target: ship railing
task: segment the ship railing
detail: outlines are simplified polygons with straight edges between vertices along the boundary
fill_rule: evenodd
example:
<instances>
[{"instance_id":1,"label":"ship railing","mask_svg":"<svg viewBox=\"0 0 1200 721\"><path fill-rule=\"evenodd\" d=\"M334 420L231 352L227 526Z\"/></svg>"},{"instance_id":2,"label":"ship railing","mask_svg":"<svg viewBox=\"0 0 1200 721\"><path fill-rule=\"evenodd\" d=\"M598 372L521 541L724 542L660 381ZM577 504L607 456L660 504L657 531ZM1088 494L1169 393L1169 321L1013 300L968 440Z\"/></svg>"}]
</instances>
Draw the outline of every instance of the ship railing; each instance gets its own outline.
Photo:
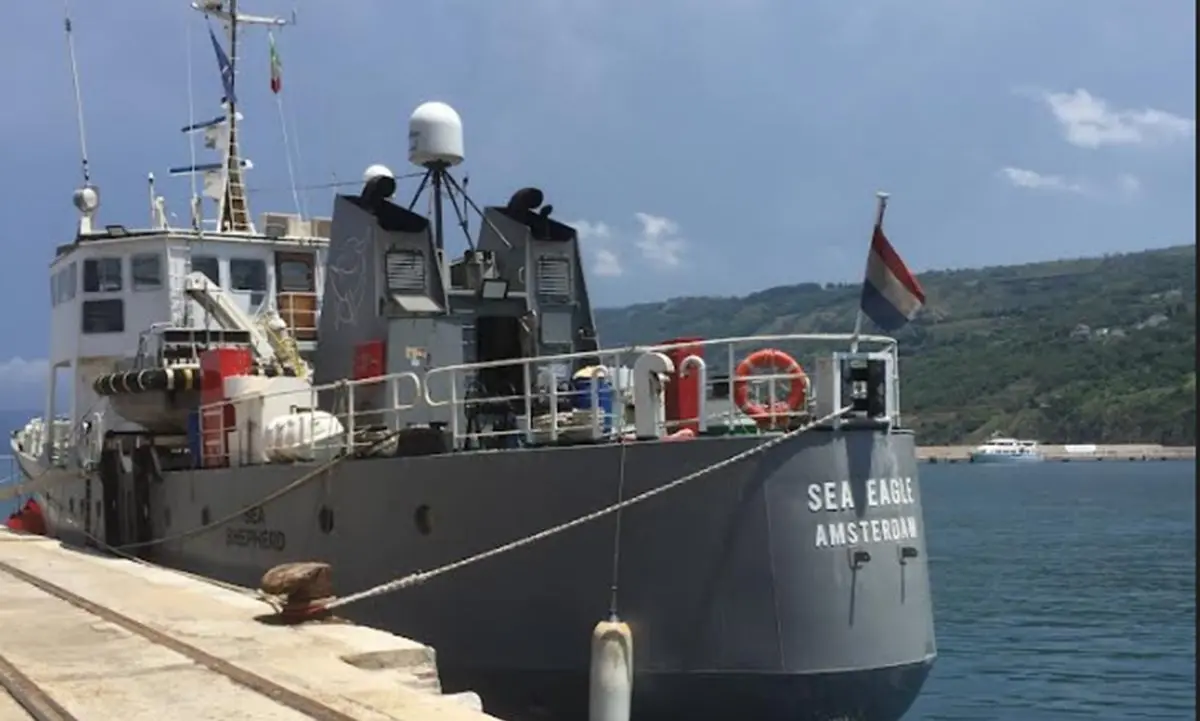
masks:
<instances>
[{"instance_id":1,"label":"ship railing","mask_svg":"<svg viewBox=\"0 0 1200 721\"><path fill-rule=\"evenodd\" d=\"M394 439L393 429L404 427L410 410L425 404L420 377L413 372L400 372L389 375L358 380L341 380L330 383L240 395L200 405L197 443L199 447L195 465L201 467L243 466L274 462L324 460L342 453L386 452L388 438ZM282 427L273 423L284 419L294 425Z\"/></svg>"},{"instance_id":2,"label":"ship railing","mask_svg":"<svg viewBox=\"0 0 1200 721\"><path fill-rule=\"evenodd\" d=\"M570 442L591 442L615 438L665 438L682 433L779 431L811 419L816 399L812 360L824 347L830 352L856 339L849 334L784 334L699 340L452 365L430 369L422 376L408 371L357 380L344 380L298 390L254 394L255 400L283 410L279 415L301 415L320 408L338 420L337 432L324 434L313 431L318 423L308 416L303 459L318 459L340 451L386 453L398 430L419 426L440 426L449 431L457 448L502 448ZM781 403L797 380L786 369L747 376L748 396L765 410L754 419L733 403L738 362L753 352L767 347L790 354L806 370L804 403L794 408ZM667 378L658 364L641 359L661 354L678 358L684 376L698 375L694 413L672 417L656 411ZM250 437L230 446L220 465L262 462L267 439ZM223 400L200 408L223 434L238 430L240 411L229 426L223 407L240 401ZM896 340L885 336L857 336L862 351L886 352L896 359ZM509 378L506 392L495 393L496 377Z\"/></svg>"},{"instance_id":3,"label":"ship railing","mask_svg":"<svg viewBox=\"0 0 1200 721\"><path fill-rule=\"evenodd\" d=\"M892 357L893 375L898 370L896 341L888 336L839 334L779 334L688 341L505 360L487 361L434 368L425 374L425 401L431 410L440 408L456 443L471 447L511 447L522 442L527 444L622 437L669 437L687 429L693 434L721 428L723 432L757 432L764 429L782 429L811 418L815 400L811 374L813 357L823 348L832 351L857 341L861 351L885 352ZM670 419L651 410L650 420L638 423L637 396L662 392L661 375L650 373L647 386L640 389L637 374L656 364L638 366L640 359L653 353L676 357L683 375L698 374L695 413ZM786 370L756 373L747 377L748 396L765 410L754 419L733 403L738 363L753 351L767 348L780 350L792 356L805 370L805 402L794 409L778 401L786 397L796 379ZM479 393L485 375L497 377L506 369L511 393ZM479 415L506 409L513 411L509 420L485 429ZM599 367L603 381L577 383L582 366ZM893 387L898 390L898 378L893 377ZM641 402L655 406L653 398Z\"/></svg>"}]
</instances>

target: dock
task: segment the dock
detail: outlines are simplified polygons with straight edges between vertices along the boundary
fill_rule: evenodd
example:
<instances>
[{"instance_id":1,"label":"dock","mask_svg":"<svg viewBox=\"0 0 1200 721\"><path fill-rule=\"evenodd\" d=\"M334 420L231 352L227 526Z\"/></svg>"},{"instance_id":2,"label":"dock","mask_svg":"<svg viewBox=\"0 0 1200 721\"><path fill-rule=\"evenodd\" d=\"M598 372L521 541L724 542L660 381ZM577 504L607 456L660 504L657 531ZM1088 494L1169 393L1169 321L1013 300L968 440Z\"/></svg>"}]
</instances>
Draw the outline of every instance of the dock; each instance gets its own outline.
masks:
<instances>
[{"instance_id":1,"label":"dock","mask_svg":"<svg viewBox=\"0 0 1200 721\"><path fill-rule=\"evenodd\" d=\"M65 547L55 540L0 529L0 721L158 721L162 719L276 721L488 721L476 694L441 694L433 648L410 639L337 620L291 626L273 622L275 611L252 592L148 564Z\"/></svg>"},{"instance_id":2,"label":"dock","mask_svg":"<svg viewBox=\"0 0 1200 721\"><path fill-rule=\"evenodd\" d=\"M1090 445L1041 445L1041 451L1045 461L1056 462L1137 461L1195 460L1195 446L1164 446L1156 444ZM975 446L960 445L956 446L924 446L918 448L918 461L932 463L969 463L971 452Z\"/></svg>"}]
</instances>

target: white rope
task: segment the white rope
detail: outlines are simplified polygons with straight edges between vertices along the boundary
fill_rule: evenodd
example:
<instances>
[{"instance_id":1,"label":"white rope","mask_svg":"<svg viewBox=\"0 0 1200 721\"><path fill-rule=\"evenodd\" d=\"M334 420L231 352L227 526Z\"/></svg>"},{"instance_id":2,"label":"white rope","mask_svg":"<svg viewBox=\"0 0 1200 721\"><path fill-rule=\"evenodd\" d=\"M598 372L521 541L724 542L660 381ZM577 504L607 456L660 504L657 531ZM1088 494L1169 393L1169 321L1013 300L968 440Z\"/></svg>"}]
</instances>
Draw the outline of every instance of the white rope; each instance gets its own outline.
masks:
<instances>
[{"instance_id":1,"label":"white rope","mask_svg":"<svg viewBox=\"0 0 1200 721\"><path fill-rule=\"evenodd\" d=\"M285 158L289 179L289 183L297 213L304 217L303 208L299 196L299 194L292 157L291 148L283 107L282 98L279 93L275 96L282 136L285 147Z\"/></svg>"},{"instance_id":2,"label":"white rope","mask_svg":"<svg viewBox=\"0 0 1200 721\"><path fill-rule=\"evenodd\" d=\"M323 608L330 610L357 602L419 585L436 577L480 562L529 545L607 516L672 490L700 477L735 464L745 459L764 452L811 429L841 416L851 410L853 406L846 406L832 413L714 464L615 504L531 535L447 564L427 572L417 572L353 594L336 599L326 604Z\"/></svg>"},{"instance_id":3,"label":"white rope","mask_svg":"<svg viewBox=\"0 0 1200 721\"><path fill-rule=\"evenodd\" d=\"M202 232L203 226L202 213L195 212L198 197L197 176L195 169L197 164L196 131L190 130L188 134L188 140L192 172L189 173L190 179L190 194L188 206L188 211L193 229ZM189 127L193 127L195 123L195 114L191 25L190 19L185 19L186 69L187 79L188 119ZM186 259L185 276L190 270L190 250Z\"/></svg>"},{"instance_id":4,"label":"white rope","mask_svg":"<svg viewBox=\"0 0 1200 721\"><path fill-rule=\"evenodd\" d=\"M274 93L280 126L285 149L285 159L291 191L297 212L301 217L305 217L304 209L300 199L292 157L292 145L289 139L289 135L283 107L283 101L281 93ZM278 51L275 40L274 33L269 32L269 41L277 53Z\"/></svg>"}]
</instances>

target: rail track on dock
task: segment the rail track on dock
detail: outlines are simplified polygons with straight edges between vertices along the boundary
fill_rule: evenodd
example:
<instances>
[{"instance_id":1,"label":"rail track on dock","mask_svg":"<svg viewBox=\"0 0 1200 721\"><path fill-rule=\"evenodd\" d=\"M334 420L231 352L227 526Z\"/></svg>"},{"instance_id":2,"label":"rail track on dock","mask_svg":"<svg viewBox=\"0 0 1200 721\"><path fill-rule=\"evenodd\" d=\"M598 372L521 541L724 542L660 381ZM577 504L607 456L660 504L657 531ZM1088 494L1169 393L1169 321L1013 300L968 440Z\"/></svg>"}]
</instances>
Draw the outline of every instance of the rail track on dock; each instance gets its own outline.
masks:
<instances>
[{"instance_id":1,"label":"rail track on dock","mask_svg":"<svg viewBox=\"0 0 1200 721\"><path fill-rule=\"evenodd\" d=\"M314 700L122 614L108 607L98 604L0 560L0 571L45 593L63 601L105 622L115 625L140 638L181 655L198 665L299 714L318 721L358 721L355 717ZM97 721L73 715L51 696L45 688L46 684L38 684L23 673L0 650L0 685L34 721Z\"/></svg>"}]
</instances>

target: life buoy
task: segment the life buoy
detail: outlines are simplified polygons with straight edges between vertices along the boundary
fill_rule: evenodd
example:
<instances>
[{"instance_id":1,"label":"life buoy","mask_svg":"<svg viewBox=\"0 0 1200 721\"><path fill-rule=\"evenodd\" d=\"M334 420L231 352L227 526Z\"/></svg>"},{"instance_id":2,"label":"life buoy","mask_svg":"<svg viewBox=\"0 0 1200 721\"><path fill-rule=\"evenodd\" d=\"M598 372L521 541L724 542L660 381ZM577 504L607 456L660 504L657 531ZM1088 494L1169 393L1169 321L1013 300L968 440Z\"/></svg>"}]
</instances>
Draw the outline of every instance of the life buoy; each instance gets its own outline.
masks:
<instances>
[{"instance_id":1,"label":"life buoy","mask_svg":"<svg viewBox=\"0 0 1200 721\"><path fill-rule=\"evenodd\" d=\"M733 399L738 408L755 421L760 427L767 428L778 425L785 425L792 413L804 407L807 400L808 378L799 363L786 352L776 349L763 349L750 354L738 364L735 373L736 377L733 390ZM772 369L776 374L787 376L791 387L786 401L776 401L767 406L749 401L748 377L757 369Z\"/></svg>"}]
</instances>

